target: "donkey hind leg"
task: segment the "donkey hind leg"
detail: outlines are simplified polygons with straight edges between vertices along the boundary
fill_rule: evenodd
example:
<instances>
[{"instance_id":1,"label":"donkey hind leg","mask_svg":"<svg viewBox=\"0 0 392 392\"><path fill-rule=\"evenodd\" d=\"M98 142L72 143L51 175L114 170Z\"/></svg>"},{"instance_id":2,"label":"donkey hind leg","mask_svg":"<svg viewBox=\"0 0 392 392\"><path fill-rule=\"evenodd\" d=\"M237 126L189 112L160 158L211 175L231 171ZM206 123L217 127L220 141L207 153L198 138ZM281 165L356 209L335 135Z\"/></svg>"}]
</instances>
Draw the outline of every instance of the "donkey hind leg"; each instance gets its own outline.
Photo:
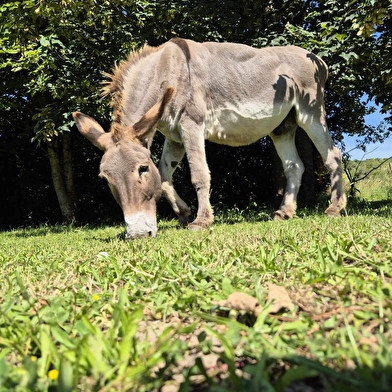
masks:
<instances>
[{"instance_id":1,"label":"donkey hind leg","mask_svg":"<svg viewBox=\"0 0 392 392\"><path fill-rule=\"evenodd\" d=\"M319 113L311 116L307 115L304 115L302 120L300 113L298 116L298 123L305 131L308 135L319 152L330 175L331 187L331 201L330 205L325 211L326 215L331 216L340 216L340 211L346 207L346 197L343 186L342 169L342 156L340 151L335 145L329 133L325 117L325 112L324 107L321 107Z\"/></svg>"},{"instance_id":2,"label":"donkey hind leg","mask_svg":"<svg viewBox=\"0 0 392 392\"><path fill-rule=\"evenodd\" d=\"M298 154L295 144L295 137L297 126L293 112L290 113L278 128L274 130L270 136L276 149L278 155L281 159L286 179L287 182L282 201L278 210L272 214L274 220L282 220L286 218L292 218L296 212L297 204L297 196L301 184L301 180L304 170L304 166Z\"/></svg>"},{"instance_id":3,"label":"donkey hind leg","mask_svg":"<svg viewBox=\"0 0 392 392\"><path fill-rule=\"evenodd\" d=\"M162 155L159 164L159 171L161 176L162 186L162 194L168 201L179 219L180 225L186 225L190 220L191 211L187 205L178 195L172 183L172 175L184 156L185 150L183 145L169 140L170 139L165 139Z\"/></svg>"}]
</instances>

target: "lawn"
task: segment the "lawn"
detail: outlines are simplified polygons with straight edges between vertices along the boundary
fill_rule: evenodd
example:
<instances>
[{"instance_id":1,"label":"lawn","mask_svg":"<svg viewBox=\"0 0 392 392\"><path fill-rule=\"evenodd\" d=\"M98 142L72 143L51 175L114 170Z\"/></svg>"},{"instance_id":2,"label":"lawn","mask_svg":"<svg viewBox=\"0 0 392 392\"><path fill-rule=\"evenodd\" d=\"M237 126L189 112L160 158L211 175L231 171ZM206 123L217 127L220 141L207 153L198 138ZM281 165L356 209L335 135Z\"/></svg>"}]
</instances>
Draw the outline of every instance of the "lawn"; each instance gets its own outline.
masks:
<instances>
[{"instance_id":1,"label":"lawn","mask_svg":"<svg viewBox=\"0 0 392 392\"><path fill-rule=\"evenodd\" d=\"M299 216L290 221L272 222L262 214L233 212L218 215L213 229L195 232L177 228L175 221L160 221L157 239L125 241L123 227L81 227L46 226L0 233L0 391L203 391L392 391L392 204L382 203L375 207L364 207L338 219L329 219L315 212L300 211Z\"/></svg>"}]
</instances>

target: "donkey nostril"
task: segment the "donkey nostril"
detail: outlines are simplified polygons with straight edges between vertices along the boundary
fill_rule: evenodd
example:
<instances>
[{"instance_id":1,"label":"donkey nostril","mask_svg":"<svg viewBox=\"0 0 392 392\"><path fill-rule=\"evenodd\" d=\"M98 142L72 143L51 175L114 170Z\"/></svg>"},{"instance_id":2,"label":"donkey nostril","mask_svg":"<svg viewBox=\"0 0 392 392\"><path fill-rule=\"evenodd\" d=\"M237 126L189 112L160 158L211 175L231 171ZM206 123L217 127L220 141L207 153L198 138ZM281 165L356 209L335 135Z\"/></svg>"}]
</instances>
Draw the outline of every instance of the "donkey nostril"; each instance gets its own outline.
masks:
<instances>
[{"instance_id":1,"label":"donkey nostril","mask_svg":"<svg viewBox=\"0 0 392 392\"><path fill-rule=\"evenodd\" d=\"M148 231L148 237L152 237L152 231Z\"/></svg>"}]
</instances>

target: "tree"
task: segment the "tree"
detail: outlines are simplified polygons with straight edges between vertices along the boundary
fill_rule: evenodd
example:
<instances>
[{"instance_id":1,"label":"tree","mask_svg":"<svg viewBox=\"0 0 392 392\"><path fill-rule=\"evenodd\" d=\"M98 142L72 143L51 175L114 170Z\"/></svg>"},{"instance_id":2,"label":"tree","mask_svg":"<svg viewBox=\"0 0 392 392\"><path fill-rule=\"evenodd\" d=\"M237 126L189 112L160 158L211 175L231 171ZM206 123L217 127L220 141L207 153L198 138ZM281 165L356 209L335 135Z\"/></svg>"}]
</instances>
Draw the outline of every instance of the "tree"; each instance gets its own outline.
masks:
<instances>
[{"instance_id":1,"label":"tree","mask_svg":"<svg viewBox=\"0 0 392 392\"><path fill-rule=\"evenodd\" d=\"M365 141L382 140L391 133L391 76L392 62L391 40L392 6L389 0L352 1L344 4L336 0L258 0L219 1L159 0L115 0L98 2L93 0L42 0L8 1L0 7L0 67L1 81L0 117L4 123L9 123L8 117L21 119L23 131L14 124L0 132L0 141L11 138L2 138L1 133L13 131L20 137L31 139L45 150L48 156L54 185L64 221L77 220L76 199L72 173L72 144L76 139L70 112L80 109L93 115L104 124L108 124L110 117L108 102L100 96L102 71L110 71L114 63L125 57L130 50L138 48L146 42L155 46L175 36L199 40L234 41L256 46L297 44L313 51L323 57L330 66L330 80L327 93L327 105L330 129L336 141L341 141L344 133L363 136ZM386 123L377 127L365 126L364 117L372 109L367 103L375 101L386 115ZM230 162L232 154L223 148L218 161ZM257 157L248 157L247 162L257 160Z\"/></svg>"},{"instance_id":2,"label":"tree","mask_svg":"<svg viewBox=\"0 0 392 392\"><path fill-rule=\"evenodd\" d=\"M327 60L330 70L330 83L327 94L329 103L330 122L334 133L340 139L343 132L352 135L365 136L365 142L384 140L391 133L391 107L390 103L392 62L391 48L391 4L389 0L372 1L352 1L343 5L333 0L316 3L313 13L304 20L307 22L305 31L294 26L288 26L289 31L298 36L299 41L310 41L310 48ZM365 125L364 116L375 109L367 105L373 100L382 107L382 112L389 115L387 122L390 128L382 127L370 127Z\"/></svg>"},{"instance_id":3,"label":"tree","mask_svg":"<svg viewBox=\"0 0 392 392\"><path fill-rule=\"evenodd\" d=\"M3 27L1 40L3 49L1 53L1 69L18 75L20 83L2 102L2 110L10 112L19 110L12 102L17 96L20 101L24 97L29 100L30 111L29 116L34 126L33 140L46 148L50 164L53 182L61 210L63 221L68 222L77 220L76 195L73 179L71 139L70 134L72 124L71 112L81 105L98 114L106 111L99 93L102 67L110 69L117 54L113 49L111 58L105 51L106 45L115 47L114 42L118 42L115 34L105 32L105 27L117 12L107 10L100 14L102 19L97 23L89 7L96 6L95 2L75 1L47 1L38 3L33 0L7 2L0 9ZM5 83L4 88L8 88L7 78Z\"/></svg>"}]
</instances>

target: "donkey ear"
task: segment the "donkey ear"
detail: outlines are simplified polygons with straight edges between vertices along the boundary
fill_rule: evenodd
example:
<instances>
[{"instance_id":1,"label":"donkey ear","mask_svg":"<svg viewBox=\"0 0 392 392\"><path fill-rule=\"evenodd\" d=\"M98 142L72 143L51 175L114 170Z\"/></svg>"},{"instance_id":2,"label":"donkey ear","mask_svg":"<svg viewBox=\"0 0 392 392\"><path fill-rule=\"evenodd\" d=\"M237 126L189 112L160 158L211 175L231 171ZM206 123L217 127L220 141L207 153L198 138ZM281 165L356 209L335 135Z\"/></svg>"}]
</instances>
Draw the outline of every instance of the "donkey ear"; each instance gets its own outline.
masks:
<instances>
[{"instance_id":1,"label":"donkey ear","mask_svg":"<svg viewBox=\"0 0 392 392\"><path fill-rule=\"evenodd\" d=\"M107 150L111 142L111 135L105 132L101 126L92 118L80 112L75 112L72 114L78 129L81 134L85 137L94 145L103 151Z\"/></svg>"},{"instance_id":2,"label":"donkey ear","mask_svg":"<svg viewBox=\"0 0 392 392\"><path fill-rule=\"evenodd\" d=\"M147 112L138 122L133 125L133 129L138 140L142 142L142 144L149 148L153 137L155 132L155 127L158 122L161 118L163 114L165 108L172 99L174 95L175 89L172 87L168 87L165 92L162 99L151 108Z\"/></svg>"}]
</instances>

